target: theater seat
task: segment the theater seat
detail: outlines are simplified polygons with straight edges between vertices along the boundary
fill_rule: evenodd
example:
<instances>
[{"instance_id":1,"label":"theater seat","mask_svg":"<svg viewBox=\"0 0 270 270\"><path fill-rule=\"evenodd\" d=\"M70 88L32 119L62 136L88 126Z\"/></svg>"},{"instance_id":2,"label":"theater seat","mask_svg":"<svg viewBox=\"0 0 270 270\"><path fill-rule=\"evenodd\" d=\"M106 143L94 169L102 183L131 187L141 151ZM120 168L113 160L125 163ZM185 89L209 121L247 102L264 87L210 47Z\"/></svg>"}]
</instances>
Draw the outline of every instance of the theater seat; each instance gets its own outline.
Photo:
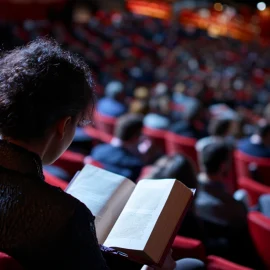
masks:
<instances>
[{"instance_id":1,"label":"theater seat","mask_svg":"<svg viewBox=\"0 0 270 270\"><path fill-rule=\"evenodd\" d=\"M77 153L67 150L58 160L57 159L53 165L57 166L63 169L67 172L68 172L71 177L73 177L76 173L78 171L82 169L84 165L84 160L85 156L81 154Z\"/></svg>"},{"instance_id":2,"label":"theater seat","mask_svg":"<svg viewBox=\"0 0 270 270\"><path fill-rule=\"evenodd\" d=\"M4 253L0 252L0 269L3 270L23 270L22 266L14 259L8 255Z\"/></svg>"},{"instance_id":3,"label":"theater seat","mask_svg":"<svg viewBox=\"0 0 270 270\"><path fill-rule=\"evenodd\" d=\"M259 212L250 212L248 215L248 220L249 230L255 246L258 252L266 267L266 269L270 269L270 258L269 254L270 248L270 219Z\"/></svg>"},{"instance_id":4,"label":"theater seat","mask_svg":"<svg viewBox=\"0 0 270 270\"><path fill-rule=\"evenodd\" d=\"M184 237L180 236L176 236L172 246L173 254L172 252L172 257L176 260L184 258L195 258L205 262L206 259L205 248L201 241L194 239Z\"/></svg>"},{"instance_id":5,"label":"theater seat","mask_svg":"<svg viewBox=\"0 0 270 270\"><path fill-rule=\"evenodd\" d=\"M170 155L171 154L176 154L178 153L183 154L187 157L191 159L194 163L196 169L199 170L197 155L197 152L195 148L196 141L195 139L181 136L172 132L167 132L166 135L166 153Z\"/></svg>"},{"instance_id":6,"label":"theater seat","mask_svg":"<svg viewBox=\"0 0 270 270\"><path fill-rule=\"evenodd\" d=\"M164 154L165 152L165 143L166 131L164 130L148 128L149 127L144 127L143 130L143 134L149 138L153 143L156 147L160 148L160 149Z\"/></svg>"},{"instance_id":7,"label":"theater seat","mask_svg":"<svg viewBox=\"0 0 270 270\"><path fill-rule=\"evenodd\" d=\"M104 168L104 166L98 161L94 160L91 156L87 156L86 158L85 156L84 163L85 164L89 164L99 168Z\"/></svg>"},{"instance_id":8,"label":"theater seat","mask_svg":"<svg viewBox=\"0 0 270 270\"><path fill-rule=\"evenodd\" d=\"M55 186L61 188L63 190L65 190L68 184L67 182L63 181L63 180L56 177L57 176L52 175L49 173L45 171L43 171L43 173L45 177L45 182L53 186Z\"/></svg>"},{"instance_id":9,"label":"theater seat","mask_svg":"<svg viewBox=\"0 0 270 270\"><path fill-rule=\"evenodd\" d=\"M249 178L245 177L240 177L238 181L238 185L240 189L243 189L247 191L250 199L251 206L256 205L260 196L264 194L270 194L270 187L257 182Z\"/></svg>"},{"instance_id":10,"label":"theater seat","mask_svg":"<svg viewBox=\"0 0 270 270\"><path fill-rule=\"evenodd\" d=\"M236 168L237 173L238 177L245 177L252 178L249 171L249 165L252 163L256 165L259 177L259 181L264 184L270 186L270 158L262 158L251 156L240 151L236 151L234 155Z\"/></svg>"},{"instance_id":11,"label":"theater seat","mask_svg":"<svg viewBox=\"0 0 270 270\"><path fill-rule=\"evenodd\" d=\"M105 115L103 115L95 111L94 116L94 123L97 129L102 131L108 134L112 135L114 134L114 130L117 120L117 118L116 117L112 117Z\"/></svg>"},{"instance_id":12,"label":"theater seat","mask_svg":"<svg viewBox=\"0 0 270 270\"><path fill-rule=\"evenodd\" d=\"M251 268L245 267L229 261L220 257L214 256L212 255L207 257L207 270L252 270Z\"/></svg>"}]
</instances>

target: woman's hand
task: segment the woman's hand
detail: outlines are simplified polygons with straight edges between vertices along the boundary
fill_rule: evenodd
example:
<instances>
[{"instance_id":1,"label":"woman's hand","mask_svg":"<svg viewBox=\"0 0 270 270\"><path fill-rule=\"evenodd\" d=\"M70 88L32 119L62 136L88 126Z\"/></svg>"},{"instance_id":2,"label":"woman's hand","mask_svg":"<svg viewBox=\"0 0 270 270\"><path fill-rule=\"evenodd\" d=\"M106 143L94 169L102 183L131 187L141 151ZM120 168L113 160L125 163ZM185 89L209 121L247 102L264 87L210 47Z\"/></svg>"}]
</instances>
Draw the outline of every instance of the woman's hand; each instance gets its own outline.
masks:
<instances>
[{"instance_id":1,"label":"woman's hand","mask_svg":"<svg viewBox=\"0 0 270 270\"><path fill-rule=\"evenodd\" d=\"M176 268L176 264L171 255L172 251L170 251L170 252L167 256L162 267L161 268L159 267L152 266L154 267L152 267L144 265L141 269L142 270L174 270Z\"/></svg>"}]
</instances>

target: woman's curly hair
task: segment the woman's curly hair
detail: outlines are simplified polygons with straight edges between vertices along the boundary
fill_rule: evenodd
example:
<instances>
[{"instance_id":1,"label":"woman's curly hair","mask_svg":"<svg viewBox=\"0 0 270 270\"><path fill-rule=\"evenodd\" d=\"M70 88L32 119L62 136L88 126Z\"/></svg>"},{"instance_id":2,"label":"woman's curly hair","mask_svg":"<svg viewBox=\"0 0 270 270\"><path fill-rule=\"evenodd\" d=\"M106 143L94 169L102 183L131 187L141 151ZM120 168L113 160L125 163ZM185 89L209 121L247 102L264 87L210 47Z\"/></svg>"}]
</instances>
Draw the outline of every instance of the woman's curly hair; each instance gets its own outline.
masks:
<instances>
[{"instance_id":1,"label":"woman's curly hair","mask_svg":"<svg viewBox=\"0 0 270 270\"><path fill-rule=\"evenodd\" d=\"M92 77L88 67L82 60L70 53L62 49L55 41L46 39L38 39L24 47L18 48L4 54L0 60L0 133L5 136L15 139L25 140L43 137L47 130L62 117L69 116L74 117L81 116L81 122L90 119L93 111L95 98Z\"/></svg>"}]
</instances>

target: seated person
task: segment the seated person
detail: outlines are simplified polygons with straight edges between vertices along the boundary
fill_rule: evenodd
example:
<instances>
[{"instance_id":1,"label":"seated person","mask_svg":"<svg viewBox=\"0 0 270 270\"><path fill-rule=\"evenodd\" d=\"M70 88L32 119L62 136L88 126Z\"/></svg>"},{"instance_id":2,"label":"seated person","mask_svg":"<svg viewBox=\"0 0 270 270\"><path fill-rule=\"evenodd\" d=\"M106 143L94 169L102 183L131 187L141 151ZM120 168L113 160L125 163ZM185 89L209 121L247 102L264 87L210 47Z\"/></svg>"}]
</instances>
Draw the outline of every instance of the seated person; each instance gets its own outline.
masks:
<instances>
[{"instance_id":1,"label":"seated person","mask_svg":"<svg viewBox=\"0 0 270 270\"><path fill-rule=\"evenodd\" d=\"M204 147L208 145L213 143L226 142L233 147L233 140L230 136L233 125L232 120L228 119L212 119L209 125L208 132L210 136L200 139L196 144L196 149L198 153L201 153Z\"/></svg>"},{"instance_id":2,"label":"seated person","mask_svg":"<svg viewBox=\"0 0 270 270\"><path fill-rule=\"evenodd\" d=\"M187 137L196 139L200 139L206 136L207 135L204 130L200 127L201 123L202 113L202 107L199 101L197 101L191 106L187 108L186 109L183 114L183 120L178 121L171 125L170 130L171 131L175 133L184 137Z\"/></svg>"},{"instance_id":3,"label":"seated person","mask_svg":"<svg viewBox=\"0 0 270 270\"><path fill-rule=\"evenodd\" d=\"M0 132L3 138L0 142L0 188L1 192L0 203L0 251L6 253L15 259L25 269L36 269L43 270L54 269L81 270L85 269L100 270L108 270L107 258L112 251L98 245L94 222L95 218L83 203L59 189L44 182L43 165L52 163L65 151L72 141L77 125L89 122L94 103L94 93L91 82L91 74L86 64L70 53L62 50L55 42L40 39L27 46L14 50L1 57L0 64L0 115ZM163 269L173 270L176 264L168 254ZM202 262L190 261L187 266L179 269L188 269L191 263L195 269L203 269ZM121 261L116 267L110 269L118 269L123 266ZM181 267L185 261L179 261L177 267ZM152 269L145 265L143 269ZM123 269L133 269L128 266Z\"/></svg>"},{"instance_id":4,"label":"seated person","mask_svg":"<svg viewBox=\"0 0 270 270\"><path fill-rule=\"evenodd\" d=\"M146 176L142 177L148 179L166 179L168 178L177 179L187 186L187 187L197 189L197 178L194 167L190 160L184 156L179 154L169 156L164 156L158 159L153 165L153 167ZM191 206L184 219L179 231L179 234L186 237L198 239L202 239L202 235L200 225L193 212L193 206Z\"/></svg>"},{"instance_id":5,"label":"seated person","mask_svg":"<svg viewBox=\"0 0 270 270\"><path fill-rule=\"evenodd\" d=\"M247 222L247 209L243 203L234 199L232 195L226 191L226 187L223 184L230 170L232 156L230 148L224 143L215 143L207 146L202 150L201 161L204 171L199 175L198 180L197 195L195 199L194 207L196 215L204 224L205 242L207 249L210 253L225 257L233 261L244 264L247 262L249 263L253 263L254 256L252 254L256 254L254 250L249 236ZM245 247L244 257L239 254L238 249ZM249 258L249 262L246 257L247 254L251 254Z\"/></svg>"},{"instance_id":6,"label":"seated person","mask_svg":"<svg viewBox=\"0 0 270 270\"><path fill-rule=\"evenodd\" d=\"M238 145L238 149L242 152L255 157L268 158L270 158L270 124L264 123L260 123L262 124L259 124L257 129L257 133L253 135L249 138L247 138L240 140Z\"/></svg>"},{"instance_id":7,"label":"seated person","mask_svg":"<svg viewBox=\"0 0 270 270\"><path fill-rule=\"evenodd\" d=\"M118 119L115 129L114 136L110 144L100 144L93 148L91 153L91 157L102 164L106 170L122 175L134 181L138 178L139 175L144 164L139 154L138 147L140 140L143 124L141 116L137 115L128 114L123 116Z\"/></svg>"},{"instance_id":8,"label":"seated person","mask_svg":"<svg viewBox=\"0 0 270 270\"><path fill-rule=\"evenodd\" d=\"M112 117L118 117L126 113L128 109L124 102L125 98L124 87L122 83L118 81L113 81L109 83L108 84L105 89L105 97L102 98L98 101L97 106L97 110L100 114L105 115Z\"/></svg>"},{"instance_id":9,"label":"seated person","mask_svg":"<svg viewBox=\"0 0 270 270\"><path fill-rule=\"evenodd\" d=\"M155 97L150 100L150 113L149 113L145 116L143 121L144 125L145 126L154 129L166 129L169 127L170 123L169 112L170 112L169 105L169 99L165 96L157 96L159 97Z\"/></svg>"}]
</instances>

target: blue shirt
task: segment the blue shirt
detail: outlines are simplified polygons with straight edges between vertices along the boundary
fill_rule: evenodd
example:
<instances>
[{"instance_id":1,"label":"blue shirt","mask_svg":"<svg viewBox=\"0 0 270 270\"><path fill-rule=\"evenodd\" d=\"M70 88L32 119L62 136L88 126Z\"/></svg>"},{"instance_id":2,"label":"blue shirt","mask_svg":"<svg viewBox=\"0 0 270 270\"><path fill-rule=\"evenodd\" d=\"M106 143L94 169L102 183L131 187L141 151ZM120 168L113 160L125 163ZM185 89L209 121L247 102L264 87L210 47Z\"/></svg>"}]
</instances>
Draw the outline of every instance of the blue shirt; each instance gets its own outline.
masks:
<instances>
[{"instance_id":1,"label":"blue shirt","mask_svg":"<svg viewBox=\"0 0 270 270\"><path fill-rule=\"evenodd\" d=\"M141 170L143 166L143 163L140 158L136 156L121 146L114 146L110 144L102 144L98 145L92 149L91 156L94 160L99 161L103 165L105 169L112 172L126 177L131 180L136 181L140 174Z\"/></svg>"},{"instance_id":2,"label":"blue shirt","mask_svg":"<svg viewBox=\"0 0 270 270\"><path fill-rule=\"evenodd\" d=\"M270 148L268 147L267 147L261 143L256 143L256 144L251 142L250 138L247 138L240 140L238 145L238 149L242 152L252 156L266 158L270 158Z\"/></svg>"},{"instance_id":3,"label":"blue shirt","mask_svg":"<svg viewBox=\"0 0 270 270\"><path fill-rule=\"evenodd\" d=\"M127 111L127 106L124 104L118 101L108 97L104 97L98 101L97 107L97 111L102 114L105 115L113 117L118 117L126 113Z\"/></svg>"}]
</instances>

